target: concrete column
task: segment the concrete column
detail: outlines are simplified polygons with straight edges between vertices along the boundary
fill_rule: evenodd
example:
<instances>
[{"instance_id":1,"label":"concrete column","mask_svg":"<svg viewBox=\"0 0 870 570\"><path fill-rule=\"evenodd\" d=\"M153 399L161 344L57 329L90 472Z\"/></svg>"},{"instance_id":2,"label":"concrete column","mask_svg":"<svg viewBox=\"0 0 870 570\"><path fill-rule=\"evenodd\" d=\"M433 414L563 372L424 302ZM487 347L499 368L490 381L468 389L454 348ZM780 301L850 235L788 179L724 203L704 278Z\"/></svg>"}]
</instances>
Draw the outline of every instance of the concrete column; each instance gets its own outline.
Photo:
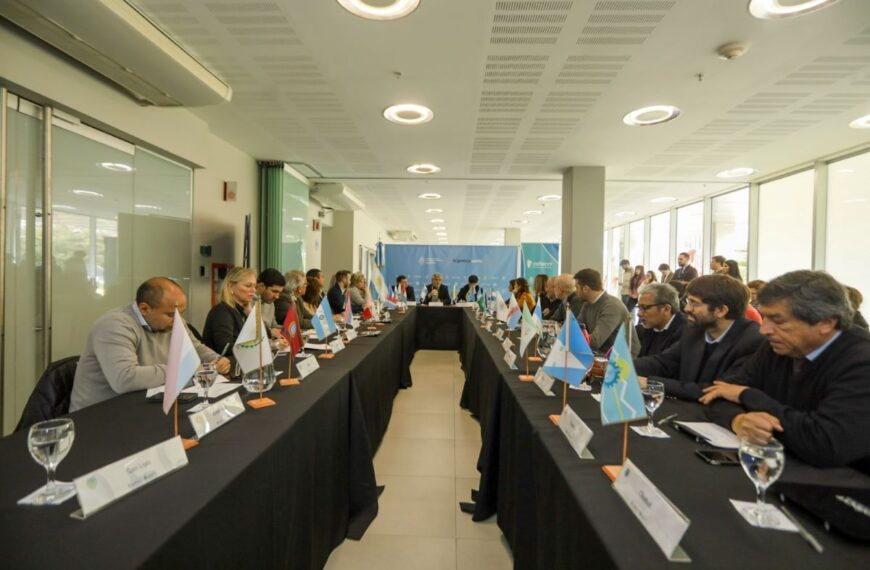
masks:
<instances>
[{"instance_id":1,"label":"concrete column","mask_svg":"<svg viewBox=\"0 0 870 570\"><path fill-rule=\"evenodd\" d=\"M562 272L573 273L584 268L593 268L603 273L602 261L604 223L605 193L605 166L591 166L589 167L572 167L563 172L562 195L562 219L561 264Z\"/></svg>"},{"instance_id":2,"label":"concrete column","mask_svg":"<svg viewBox=\"0 0 870 570\"><path fill-rule=\"evenodd\" d=\"M504 228L504 246L517 246L521 245L521 228Z\"/></svg>"}]
</instances>

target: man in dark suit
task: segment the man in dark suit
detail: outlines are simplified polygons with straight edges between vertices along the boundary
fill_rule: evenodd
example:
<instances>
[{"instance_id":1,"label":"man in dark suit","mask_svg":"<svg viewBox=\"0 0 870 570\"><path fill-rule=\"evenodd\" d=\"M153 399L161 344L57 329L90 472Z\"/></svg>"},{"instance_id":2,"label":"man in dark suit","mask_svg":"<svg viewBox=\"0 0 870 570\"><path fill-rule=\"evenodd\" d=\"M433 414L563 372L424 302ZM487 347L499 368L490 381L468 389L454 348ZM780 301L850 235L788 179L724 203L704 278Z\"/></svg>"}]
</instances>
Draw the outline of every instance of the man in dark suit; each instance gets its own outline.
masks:
<instances>
[{"instance_id":1,"label":"man in dark suit","mask_svg":"<svg viewBox=\"0 0 870 570\"><path fill-rule=\"evenodd\" d=\"M467 302L476 301L480 293L480 288L478 285L478 278L475 274L468 277L468 283L460 289L457 298L457 302Z\"/></svg>"},{"instance_id":2,"label":"man in dark suit","mask_svg":"<svg viewBox=\"0 0 870 570\"><path fill-rule=\"evenodd\" d=\"M396 279L396 285L398 292L398 294L403 296L407 302L415 302L416 300L414 291L413 287L408 285L408 278L404 275L399 275Z\"/></svg>"},{"instance_id":3,"label":"man in dark suit","mask_svg":"<svg viewBox=\"0 0 870 570\"><path fill-rule=\"evenodd\" d=\"M640 323L636 328L641 345L638 357L652 356L661 353L677 342L681 337L686 318L684 314L680 312L678 295L674 287L661 283L652 283L640 288L637 307Z\"/></svg>"},{"instance_id":4,"label":"man in dark suit","mask_svg":"<svg viewBox=\"0 0 870 570\"><path fill-rule=\"evenodd\" d=\"M689 262L689 254L686 252L681 252L678 256L678 263L679 267L673 274L672 280L675 280L688 282L698 277L698 271Z\"/></svg>"},{"instance_id":5,"label":"man in dark suit","mask_svg":"<svg viewBox=\"0 0 870 570\"><path fill-rule=\"evenodd\" d=\"M328 302L334 315L340 315L344 310L346 297L345 293L350 283L351 272L346 270L340 270L335 274L334 283L327 293Z\"/></svg>"},{"instance_id":6,"label":"man in dark suit","mask_svg":"<svg viewBox=\"0 0 870 570\"><path fill-rule=\"evenodd\" d=\"M728 276L718 274L700 277L691 282L687 288L688 301L685 309L689 326L684 329L680 340L662 353L637 359L634 363L642 386L646 383L647 377L664 383L666 395L688 400L696 400L701 397L704 388L711 385L714 380L729 379L736 376L742 366L765 342L757 324L744 318L747 297L743 284Z\"/></svg>"},{"instance_id":7,"label":"man in dark suit","mask_svg":"<svg viewBox=\"0 0 870 570\"><path fill-rule=\"evenodd\" d=\"M439 301L446 305L450 305L451 301L449 291L446 285L442 284L442 275L437 272L433 274L431 284L426 286L426 295L422 302L428 305L430 302Z\"/></svg>"},{"instance_id":8,"label":"man in dark suit","mask_svg":"<svg viewBox=\"0 0 870 570\"><path fill-rule=\"evenodd\" d=\"M775 436L787 450L809 464L819 467L851 466L870 474L870 343L869 333L852 324L853 310L848 301L843 286L825 272L803 270L787 273L774 279L759 291L757 297L763 319L761 331L769 340L748 361L731 383L719 382L706 389L701 401L709 405L708 416L740 437L764 444Z\"/></svg>"}]
</instances>

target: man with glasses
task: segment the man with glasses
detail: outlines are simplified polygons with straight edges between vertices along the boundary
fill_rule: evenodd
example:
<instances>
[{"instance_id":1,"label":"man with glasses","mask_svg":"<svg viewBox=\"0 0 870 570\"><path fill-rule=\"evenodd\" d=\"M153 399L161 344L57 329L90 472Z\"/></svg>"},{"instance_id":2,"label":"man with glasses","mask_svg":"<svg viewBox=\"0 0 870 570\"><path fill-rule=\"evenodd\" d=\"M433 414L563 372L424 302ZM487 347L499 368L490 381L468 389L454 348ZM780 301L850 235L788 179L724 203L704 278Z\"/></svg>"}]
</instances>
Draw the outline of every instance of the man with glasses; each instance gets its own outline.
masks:
<instances>
[{"instance_id":1,"label":"man with glasses","mask_svg":"<svg viewBox=\"0 0 870 570\"><path fill-rule=\"evenodd\" d=\"M645 385L647 377L664 383L666 395L688 400L696 400L701 397L703 388L712 385L714 380L728 379L734 377L746 361L764 342L757 324L744 318L747 297L743 284L726 275L716 274L696 278L687 287L688 300L685 309L689 326L685 327L680 340L660 354L636 359L635 364L641 385Z\"/></svg>"},{"instance_id":2,"label":"man with glasses","mask_svg":"<svg viewBox=\"0 0 870 570\"><path fill-rule=\"evenodd\" d=\"M677 291L671 286L661 283L652 283L640 288L637 307L640 324L636 326L637 332L641 345L638 357L652 356L661 353L677 342L681 337L686 318L680 311Z\"/></svg>"}]
</instances>

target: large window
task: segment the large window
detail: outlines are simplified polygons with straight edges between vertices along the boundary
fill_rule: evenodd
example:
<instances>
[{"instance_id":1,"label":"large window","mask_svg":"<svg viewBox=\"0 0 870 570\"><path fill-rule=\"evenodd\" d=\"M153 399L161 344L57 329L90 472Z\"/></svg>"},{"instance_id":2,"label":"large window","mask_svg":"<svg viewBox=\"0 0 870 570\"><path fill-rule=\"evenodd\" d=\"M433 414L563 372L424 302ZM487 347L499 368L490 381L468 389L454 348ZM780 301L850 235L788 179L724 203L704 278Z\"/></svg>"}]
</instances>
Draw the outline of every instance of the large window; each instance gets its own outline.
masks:
<instances>
[{"instance_id":1,"label":"large window","mask_svg":"<svg viewBox=\"0 0 870 570\"><path fill-rule=\"evenodd\" d=\"M640 265L644 265L645 226L645 219L640 219L629 224L629 245L628 258L633 266Z\"/></svg>"},{"instance_id":2,"label":"large window","mask_svg":"<svg viewBox=\"0 0 870 570\"><path fill-rule=\"evenodd\" d=\"M625 225L612 228L612 235L609 266L609 272L611 276L608 291L612 293L615 291L618 295L618 281L620 273L619 264L623 254L625 239Z\"/></svg>"},{"instance_id":3,"label":"large window","mask_svg":"<svg viewBox=\"0 0 870 570\"><path fill-rule=\"evenodd\" d=\"M739 190L712 198L712 213L711 246L713 255L721 255L728 259L737 261L741 275L745 279L747 274L749 227L749 188Z\"/></svg>"},{"instance_id":4,"label":"large window","mask_svg":"<svg viewBox=\"0 0 870 570\"><path fill-rule=\"evenodd\" d=\"M650 247L649 270L656 271L660 279L658 268L662 263L666 263L672 267L670 247L670 211L650 217Z\"/></svg>"},{"instance_id":5,"label":"large window","mask_svg":"<svg viewBox=\"0 0 870 570\"><path fill-rule=\"evenodd\" d=\"M285 271L292 269L304 270L306 266L305 260L306 240L308 225L309 190L307 185L285 171L282 189L283 196L282 203L282 237L281 241L282 263L280 270Z\"/></svg>"},{"instance_id":6,"label":"large window","mask_svg":"<svg viewBox=\"0 0 870 570\"><path fill-rule=\"evenodd\" d=\"M689 256L689 263L702 273L704 268L700 267L703 261L703 237L704 205L702 201L677 209L677 224L676 239L677 253L686 252Z\"/></svg>"},{"instance_id":7,"label":"large window","mask_svg":"<svg viewBox=\"0 0 870 570\"><path fill-rule=\"evenodd\" d=\"M789 271L799 269L810 269L812 264L813 198L813 186L814 172L809 170L760 185L759 217L758 278L768 280Z\"/></svg>"},{"instance_id":8,"label":"large window","mask_svg":"<svg viewBox=\"0 0 870 570\"><path fill-rule=\"evenodd\" d=\"M870 152L855 157L833 163L828 166L827 236L826 247L826 269L838 280L859 290L865 298L863 314L870 312L870 267L864 231L864 226L870 218Z\"/></svg>"}]
</instances>

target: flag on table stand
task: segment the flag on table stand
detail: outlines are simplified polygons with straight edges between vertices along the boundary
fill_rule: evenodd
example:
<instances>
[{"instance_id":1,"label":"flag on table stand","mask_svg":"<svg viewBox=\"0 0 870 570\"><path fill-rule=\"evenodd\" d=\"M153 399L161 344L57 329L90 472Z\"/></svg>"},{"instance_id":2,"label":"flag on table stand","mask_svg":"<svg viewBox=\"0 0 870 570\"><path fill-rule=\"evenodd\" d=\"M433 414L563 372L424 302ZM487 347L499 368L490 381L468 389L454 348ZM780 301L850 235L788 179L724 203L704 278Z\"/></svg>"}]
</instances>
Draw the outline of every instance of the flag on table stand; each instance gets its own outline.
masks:
<instances>
[{"instance_id":1,"label":"flag on table stand","mask_svg":"<svg viewBox=\"0 0 870 570\"><path fill-rule=\"evenodd\" d=\"M363 308L363 320L367 321L372 319L374 315L373 312L373 301L370 289L368 287L366 290L365 300Z\"/></svg>"},{"instance_id":2,"label":"flag on table stand","mask_svg":"<svg viewBox=\"0 0 870 570\"><path fill-rule=\"evenodd\" d=\"M294 355L298 353L302 345L301 338L301 332L295 308L295 302L290 304L289 308L282 327L282 333L283 335L290 345L292 355Z\"/></svg>"},{"instance_id":3,"label":"flag on table stand","mask_svg":"<svg viewBox=\"0 0 870 570\"><path fill-rule=\"evenodd\" d=\"M586 341L572 312L568 311L566 321L543 366L545 371L554 377L574 386L579 386L585 377L594 360L594 353Z\"/></svg>"},{"instance_id":4,"label":"flag on table stand","mask_svg":"<svg viewBox=\"0 0 870 570\"><path fill-rule=\"evenodd\" d=\"M485 297L480 295L477 299L477 301L478 305L481 311L485 311L486 310Z\"/></svg>"},{"instance_id":5,"label":"flag on table stand","mask_svg":"<svg viewBox=\"0 0 870 570\"><path fill-rule=\"evenodd\" d=\"M370 281L370 287L373 283L374 288L373 297L377 300L384 300L387 296L387 285L379 268L377 266L372 268L372 275Z\"/></svg>"},{"instance_id":6,"label":"flag on table stand","mask_svg":"<svg viewBox=\"0 0 870 570\"><path fill-rule=\"evenodd\" d=\"M521 315L521 312L515 296L511 294L510 298L507 315L507 325L509 330L514 330L519 323Z\"/></svg>"},{"instance_id":7,"label":"flag on table stand","mask_svg":"<svg viewBox=\"0 0 870 570\"><path fill-rule=\"evenodd\" d=\"M496 316L497 320L502 321L507 321L508 315L508 308L506 304L499 291L496 291L495 295L496 297Z\"/></svg>"},{"instance_id":8,"label":"flag on table stand","mask_svg":"<svg viewBox=\"0 0 870 570\"><path fill-rule=\"evenodd\" d=\"M458 284L454 283L452 289L452 298L455 303L458 299L457 298L457 285Z\"/></svg>"},{"instance_id":9,"label":"flag on table stand","mask_svg":"<svg viewBox=\"0 0 870 570\"><path fill-rule=\"evenodd\" d=\"M539 295L536 302L535 307L533 314L533 318L537 321L539 330L543 325L543 318L540 301L540 295ZM587 341L588 343L588 338Z\"/></svg>"},{"instance_id":10,"label":"flag on table stand","mask_svg":"<svg viewBox=\"0 0 870 570\"><path fill-rule=\"evenodd\" d=\"M385 263L385 257L384 246L382 242L379 238L376 243L375 250L375 265L380 268L384 267Z\"/></svg>"},{"instance_id":11,"label":"flag on table stand","mask_svg":"<svg viewBox=\"0 0 870 570\"><path fill-rule=\"evenodd\" d=\"M528 310L527 306L524 303L522 313L522 320L520 346L520 355L523 354L533 338L541 333L541 325L537 320Z\"/></svg>"},{"instance_id":12,"label":"flag on table stand","mask_svg":"<svg viewBox=\"0 0 870 570\"><path fill-rule=\"evenodd\" d=\"M337 329L332 312L326 297L324 297L316 310L312 320L312 324L319 340L324 340L330 335L337 332Z\"/></svg>"},{"instance_id":13,"label":"flag on table stand","mask_svg":"<svg viewBox=\"0 0 870 570\"><path fill-rule=\"evenodd\" d=\"M346 298L344 315L344 319L346 328L355 329L356 325L354 321L352 309L352 305L350 297L350 289L346 293Z\"/></svg>"},{"instance_id":14,"label":"flag on table stand","mask_svg":"<svg viewBox=\"0 0 870 570\"><path fill-rule=\"evenodd\" d=\"M233 352L240 367L245 374L252 372L261 367L272 363L272 355L268 340L268 335L264 323L260 320L259 325L261 330L257 335L257 306L250 312L233 346Z\"/></svg>"},{"instance_id":15,"label":"flag on table stand","mask_svg":"<svg viewBox=\"0 0 870 570\"><path fill-rule=\"evenodd\" d=\"M166 415L180 393L192 378L197 369L200 365L201 361L191 341L184 323L177 309L174 314L170 343L169 356L165 376L165 386L163 404L163 410Z\"/></svg>"}]
</instances>

